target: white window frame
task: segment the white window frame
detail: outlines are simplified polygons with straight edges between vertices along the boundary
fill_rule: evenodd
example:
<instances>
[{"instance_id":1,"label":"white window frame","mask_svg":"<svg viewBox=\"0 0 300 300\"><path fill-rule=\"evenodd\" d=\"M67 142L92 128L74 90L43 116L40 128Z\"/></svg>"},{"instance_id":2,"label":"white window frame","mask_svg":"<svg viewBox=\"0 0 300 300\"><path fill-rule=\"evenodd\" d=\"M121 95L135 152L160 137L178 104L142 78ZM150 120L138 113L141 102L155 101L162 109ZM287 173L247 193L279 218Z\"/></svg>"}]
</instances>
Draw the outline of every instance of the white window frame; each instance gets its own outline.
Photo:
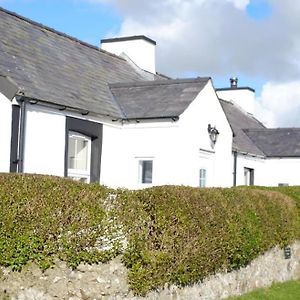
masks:
<instances>
[{"instance_id":1,"label":"white window frame","mask_svg":"<svg viewBox=\"0 0 300 300\"><path fill-rule=\"evenodd\" d=\"M199 171L199 186L200 188L204 188L207 187L207 169L205 168L200 168ZM204 170L204 176L202 176L203 174L202 170L203 172Z\"/></svg>"},{"instance_id":2,"label":"white window frame","mask_svg":"<svg viewBox=\"0 0 300 300\"><path fill-rule=\"evenodd\" d=\"M254 171L256 171L252 168L246 167L244 167L244 185L247 186L253 186L254 184Z\"/></svg>"},{"instance_id":3,"label":"white window frame","mask_svg":"<svg viewBox=\"0 0 300 300\"><path fill-rule=\"evenodd\" d=\"M150 186L153 185L153 181L154 167L154 161L153 157L141 157L143 158L138 158L138 182L139 184L144 186L146 185ZM152 163L151 184L150 182L143 182L143 163L147 161L151 161Z\"/></svg>"},{"instance_id":4,"label":"white window frame","mask_svg":"<svg viewBox=\"0 0 300 300\"><path fill-rule=\"evenodd\" d=\"M91 160L91 139L89 136L73 131L69 131L68 136L68 157L67 155L68 161L68 165L69 163L69 141L70 137L72 137L87 141L88 148L87 151L88 158L87 159L87 170L73 169L68 167L68 177L74 179L72 180L80 181L88 183L90 182L90 178Z\"/></svg>"}]
</instances>

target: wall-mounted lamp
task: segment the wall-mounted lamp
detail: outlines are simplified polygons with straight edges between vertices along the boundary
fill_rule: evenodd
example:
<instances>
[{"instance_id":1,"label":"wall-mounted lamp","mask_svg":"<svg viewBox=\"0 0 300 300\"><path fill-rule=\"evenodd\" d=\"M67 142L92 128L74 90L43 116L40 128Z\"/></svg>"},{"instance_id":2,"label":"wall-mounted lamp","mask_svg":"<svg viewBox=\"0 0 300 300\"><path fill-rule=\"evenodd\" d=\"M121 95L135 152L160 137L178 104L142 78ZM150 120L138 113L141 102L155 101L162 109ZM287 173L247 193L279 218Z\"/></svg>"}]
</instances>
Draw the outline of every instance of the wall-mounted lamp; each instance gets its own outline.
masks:
<instances>
[{"instance_id":1,"label":"wall-mounted lamp","mask_svg":"<svg viewBox=\"0 0 300 300\"><path fill-rule=\"evenodd\" d=\"M287 246L285 247L284 248L284 258L286 259L290 259L291 257L291 247Z\"/></svg>"},{"instance_id":2,"label":"wall-mounted lamp","mask_svg":"<svg viewBox=\"0 0 300 300\"><path fill-rule=\"evenodd\" d=\"M208 132L211 140L213 144L215 144L217 140L219 133L219 132L216 128L216 126L212 127L211 124L208 124Z\"/></svg>"}]
</instances>

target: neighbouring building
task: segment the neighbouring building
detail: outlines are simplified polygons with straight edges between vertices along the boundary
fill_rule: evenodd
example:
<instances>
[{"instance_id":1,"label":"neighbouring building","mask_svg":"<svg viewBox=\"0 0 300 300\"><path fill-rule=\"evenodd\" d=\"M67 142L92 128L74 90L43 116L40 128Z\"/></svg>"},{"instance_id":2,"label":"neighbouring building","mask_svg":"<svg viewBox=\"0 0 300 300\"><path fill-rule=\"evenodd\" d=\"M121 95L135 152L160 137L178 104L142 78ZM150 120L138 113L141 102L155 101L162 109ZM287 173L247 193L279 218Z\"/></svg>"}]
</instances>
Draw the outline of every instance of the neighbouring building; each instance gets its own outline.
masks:
<instances>
[{"instance_id":1,"label":"neighbouring building","mask_svg":"<svg viewBox=\"0 0 300 300\"><path fill-rule=\"evenodd\" d=\"M3 9L0 9L0 141L0 172L36 173L70 177L84 182L96 182L113 187L139 188L164 184L210 187L214 186L227 187L235 185L300 185L300 179L297 175L300 165L300 128L285 128L269 129L253 117L254 90L248 87L238 87L237 79L232 78L230 88L215 89L210 77L187 79L173 79L155 72L155 41L143 36L136 36L102 40L102 50L96 47Z\"/></svg>"}]
</instances>

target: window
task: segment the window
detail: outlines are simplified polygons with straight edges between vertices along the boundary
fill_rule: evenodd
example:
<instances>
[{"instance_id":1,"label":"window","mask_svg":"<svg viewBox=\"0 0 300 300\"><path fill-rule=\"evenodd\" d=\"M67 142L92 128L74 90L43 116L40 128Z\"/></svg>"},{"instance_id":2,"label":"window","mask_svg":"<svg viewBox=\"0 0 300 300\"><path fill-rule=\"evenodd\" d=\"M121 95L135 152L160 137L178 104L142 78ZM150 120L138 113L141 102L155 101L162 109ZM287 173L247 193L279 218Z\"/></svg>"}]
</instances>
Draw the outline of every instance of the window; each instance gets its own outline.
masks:
<instances>
[{"instance_id":1,"label":"window","mask_svg":"<svg viewBox=\"0 0 300 300\"><path fill-rule=\"evenodd\" d=\"M248 186L250 186L254 185L254 169L248 168L244 168L244 184Z\"/></svg>"},{"instance_id":2,"label":"window","mask_svg":"<svg viewBox=\"0 0 300 300\"><path fill-rule=\"evenodd\" d=\"M199 174L199 187L203 187L202 188L206 187L206 169L200 169Z\"/></svg>"},{"instance_id":3,"label":"window","mask_svg":"<svg viewBox=\"0 0 300 300\"><path fill-rule=\"evenodd\" d=\"M102 124L86 120L70 117L66 117L65 137L65 141L66 149L65 153L64 174L65 177L75 177L75 179L87 182L100 182L100 174L101 162L102 144L103 126ZM77 138L87 142L84 143L87 145L81 145L85 150L87 146L87 153L88 159L84 159L88 167L84 168L82 172L78 164L75 170L75 161L75 146L73 140ZM74 139L69 140L72 134ZM73 159L69 157L73 155ZM70 143L70 149L68 148ZM88 169L88 172L85 170Z\"/></svg>"},{"instance_id":4,"label":"window","mask_svg":"<svg viewBox=\"0 0 300 300\"><path fill-rule=\"evenodd\" d=\"M143 184L152 184L153 166L153 160L140 160L139 163L139 182Z\"/></svg>"},{"instance_id":5,"label":"window","mask_svg":"<svg viewBox=\"0 0 300 300\"><path fill-rule=\"evenodd\" d=\"M91 139L88 137L79 133L74 132L70 131L68 138L68 177L72 178L72 179L84 182L90 182L90 171L91 149Z\"/></svg>"}]
</instances>

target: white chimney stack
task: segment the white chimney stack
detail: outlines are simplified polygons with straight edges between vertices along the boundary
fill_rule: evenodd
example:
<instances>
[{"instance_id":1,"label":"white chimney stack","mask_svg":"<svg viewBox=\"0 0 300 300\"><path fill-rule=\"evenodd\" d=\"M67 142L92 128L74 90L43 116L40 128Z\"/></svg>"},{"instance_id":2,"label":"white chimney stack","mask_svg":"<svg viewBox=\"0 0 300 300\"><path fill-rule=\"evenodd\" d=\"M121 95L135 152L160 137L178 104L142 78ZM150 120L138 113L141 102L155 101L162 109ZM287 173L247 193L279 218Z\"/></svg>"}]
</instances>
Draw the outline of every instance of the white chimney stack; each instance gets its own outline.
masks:
<instances>
[{"instance_id":1,"label":"white chimney stack","mask_svg":"<svg viewBox=\"0 0 300 300\"><path fill-rule=\"evenodd\" d=\"M226 88L217 88L216 91L219 98L225 100L230 101L236 104L240 107L245 111L251 114L255 113L254 112L255 102L255 90L249 87L239 87L238 84L238 79L237 77L234 77L230 78L230 87Z\"/></svg>"},{"instance_id":2,"label":"white chimney stack","mask_svg":"<svg viewBox=\"0 0 300 300\"><path fill-rule=\"evenodd\" d=\"M156 70L155 65L155 54L156 42L153 40L143 35L138 36L122 37L118 38L106 39L101 40L101 49L112 53L118 55L125 53L136 65L142 69L155 74Z\"/></svg>"}]
</instances>

